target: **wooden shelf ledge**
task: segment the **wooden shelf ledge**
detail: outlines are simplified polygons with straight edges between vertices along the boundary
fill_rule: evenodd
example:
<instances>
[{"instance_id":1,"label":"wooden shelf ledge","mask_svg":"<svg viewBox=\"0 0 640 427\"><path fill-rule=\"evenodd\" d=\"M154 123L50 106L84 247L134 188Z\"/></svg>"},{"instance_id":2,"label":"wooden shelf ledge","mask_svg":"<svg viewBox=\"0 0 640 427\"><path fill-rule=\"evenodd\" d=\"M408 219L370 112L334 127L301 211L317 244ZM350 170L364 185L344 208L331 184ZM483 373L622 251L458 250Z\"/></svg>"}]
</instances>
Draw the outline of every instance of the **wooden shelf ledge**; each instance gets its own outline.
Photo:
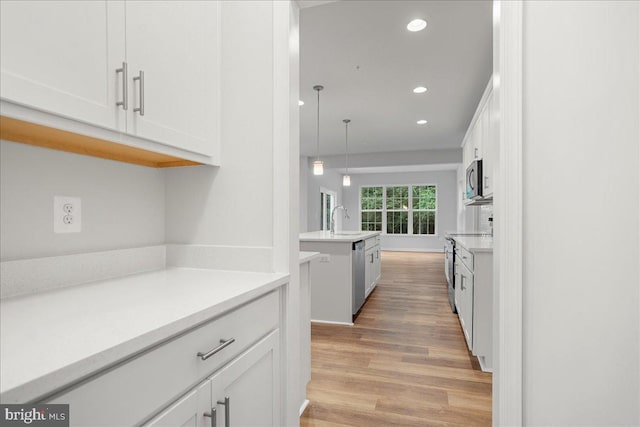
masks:
<instances>
[{"instance_id":1,"label":"wooden shelf ledge","mask_svg":"<svg viewBox=\"0 0 640 427\"><path fill-rule=\"evenodd\" d=\"M0 116L0 139L20 143L68 152L155 168L160 168L202 165L200 163L121 144L49 127L4 116Z\"/></svg>"}]
</instances>

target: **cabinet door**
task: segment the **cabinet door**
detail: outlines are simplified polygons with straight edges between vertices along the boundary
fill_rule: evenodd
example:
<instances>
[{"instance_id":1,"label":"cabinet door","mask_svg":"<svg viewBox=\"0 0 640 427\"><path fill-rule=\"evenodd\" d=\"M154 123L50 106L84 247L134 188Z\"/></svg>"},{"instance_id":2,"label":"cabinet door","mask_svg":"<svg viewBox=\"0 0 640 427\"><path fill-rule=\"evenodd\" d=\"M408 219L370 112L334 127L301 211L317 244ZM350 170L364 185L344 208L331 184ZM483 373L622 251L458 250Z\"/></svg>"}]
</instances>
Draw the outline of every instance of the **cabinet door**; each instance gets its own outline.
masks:
<instances>
[{"instance_id":1,"label":"cabinet door","mask_svg":"<svg viewBox=\"0 0 640 427\"><path fill-rule=\"evenodd\" d=\"M461 262L456 264L456 266L459 282L456 282L456 287L460 288L459 306L457 305L459 317L469 350L473 350L473 285L474 279L472 274Z\"/></svg>"},{"instance_id":2,"label":"cabinet door","mask_svg":"<svg viewBox=\"0 0 640 427\"><path fill-rule=\"evenodd\" d=\"M144 112L131 110L126 132L134 135L190 151L214 157L218 156L219 64L219 1L126 1L127 57L129 65L130 99L134 108L144 108ZM144 79L132 80L141 76L142 71Z\"/></svg>"},{"instance_id":3,"label":"cabinet door","mask_svg":"<svg viewBox=\"0 0 640 427\"><path fill-rule=\"evenodd\" d=\"M365 295L368 296L372 289L375 277L375 273L373 264L375 256L375 248L369 248L365 253Z\"/></svg>"},{"instance_id":4,"label":"cabinet door","mask_svg":"<svg viewBox=\"0 0 640 427\"><path fill-rule=\"evenodd\" d=\"M185 426L197 427L211 425L210 417L206 417L204 414L210 415L212 407L211 381L207 380L172 405L143 426L148 427L187 427Z\"/></svg>"},{"instance_id":5,"label":"cabinet door","mask_svg":"<svg viewBox=\"0 0 640 427\"><path fill-rule=\"evenodd\" d=\"M124 3L120 1L4 1L0 1L0 77L1 97L5 100L87 123L111 129L124 130L126 117L124 110L115 104L122 99L123 74L115 73L125 60L125 44Z\"/></svg>"},{"instance_id":6,"label":"cabinet door","mask_svg":"<svg viewBox=\"0 0 640 427\"><path fill-rule=\"evenodd\" d=\"M374 277L374 286L380 280L381 276L381 255L380 246L376 246L375 249L374 271L375 272Z\"/></svg>"},{"instance_id":7,"label":"cabinet door","mask_svg":"<svg viewBox=\"0 0 640 427\"><path fill-rule=\"evenodd\" d=\"M498 98L495 88L489 99L489 104L488 108L489 112L488 117L488 129L483 162L483 196L493 195L493 188L494 170L496 162L496 157L498 153L499 133L499 121Z\"/></svg>"},{"instance_id":8,"label":"cabinet door","mask_svg":"<svg viewBox=\"0 0 640 427\"><path fill-rule=\"evenodd\" d=\"M281 401L280 349L279 331L276 330L260 341L221 370L212 377L213 400L217 405L217 426L282 426Z\"/></svg>"}]
</instances>

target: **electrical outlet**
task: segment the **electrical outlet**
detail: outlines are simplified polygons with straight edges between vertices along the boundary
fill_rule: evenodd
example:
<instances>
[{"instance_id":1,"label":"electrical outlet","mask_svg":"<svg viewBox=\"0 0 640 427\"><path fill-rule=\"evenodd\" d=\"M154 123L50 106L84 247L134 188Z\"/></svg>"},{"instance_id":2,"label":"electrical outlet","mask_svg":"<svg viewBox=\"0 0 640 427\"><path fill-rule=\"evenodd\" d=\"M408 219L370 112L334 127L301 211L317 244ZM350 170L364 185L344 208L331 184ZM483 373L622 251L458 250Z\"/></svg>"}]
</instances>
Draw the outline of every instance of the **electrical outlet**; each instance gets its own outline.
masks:
<instances>
[{"instance_id":1,"label":"electrical outlet","mask_svg":"<svg viewBox=\"0 0 640 427\"><path fill-rule=\"evenodd\" d=\"M54 230L55 233L74 233L81 232L82 216L81 201L80 197L54 196L53 210Z\"/></svg>"}]
</instances>

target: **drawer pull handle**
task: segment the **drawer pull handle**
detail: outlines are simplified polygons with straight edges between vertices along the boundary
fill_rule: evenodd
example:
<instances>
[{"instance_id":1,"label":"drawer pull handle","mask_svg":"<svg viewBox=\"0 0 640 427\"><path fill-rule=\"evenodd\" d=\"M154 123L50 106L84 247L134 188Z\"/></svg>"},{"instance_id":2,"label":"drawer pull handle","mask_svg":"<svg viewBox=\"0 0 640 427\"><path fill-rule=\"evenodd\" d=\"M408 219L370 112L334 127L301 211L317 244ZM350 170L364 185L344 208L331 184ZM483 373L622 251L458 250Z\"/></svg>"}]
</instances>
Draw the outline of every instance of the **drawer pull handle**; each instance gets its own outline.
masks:
<instances>
[{"instance_id":1,"label":"drawer pull handle","mask_svg":"<svg viewBox=\"0 0 640 427\"><path fill-rule=\"evenodd\" d=\"M226 396L223 401L217 401L217 404L222 405L225 407L225 427L230 427L230 397Z\"/></svg>"},{"instance_id":2,"label":"drawer pull handle","mask_svg":"<svg viewBox=\"0 0 640 427\"><path fill-rule=\"evenodd\" d=\"M220 345L206 353L199 352L198 351L197 356L201 358L201 360L206 360L217 353L225 348L235 342L235 338L230 338L232 339L226 340L221 339L220 341Z\"/></svg>"},{"instance_id":3,"label":"drawer pull handle","mask_svg":"<svg viewBox=\"0 0 640 427\"><path fill-rule=\"evenodd\" d=\"M202 415L205 417L211 418L211 427L217 427L217 408L213 407L211 408L211 412L206 412Z\"/></svg>"}]
</instances>

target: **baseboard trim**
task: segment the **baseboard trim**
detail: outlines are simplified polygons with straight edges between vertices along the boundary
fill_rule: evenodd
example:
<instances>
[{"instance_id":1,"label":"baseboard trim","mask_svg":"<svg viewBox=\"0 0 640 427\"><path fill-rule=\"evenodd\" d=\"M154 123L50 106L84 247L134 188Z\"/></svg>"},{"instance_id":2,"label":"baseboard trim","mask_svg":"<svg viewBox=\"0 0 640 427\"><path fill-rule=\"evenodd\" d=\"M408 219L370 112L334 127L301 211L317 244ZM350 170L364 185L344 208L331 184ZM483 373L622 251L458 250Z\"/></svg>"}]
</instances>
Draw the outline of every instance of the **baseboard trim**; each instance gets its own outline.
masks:
<instances>
[{"instance_id":1,"label":"baseboard trim","mask_svg":"<svg viewBox=\"0 0 640 427\"><path fill-rule=\"evenodd\" d=\"M382 247L381 246L381 250L384 252L417 252L438 253L443 253L445 249L440 249L418 248L397 248L389 249Z\"/></svg>"},{"instance_id":2,"label":"baseboard trim","mask_svg":"<svg viewBox=\"0 0 640 427\"><path fill-rule=\"evenodd\" d=\"M301 406L299 410L299 416L303 416L302 415L308 406L310 402L308 399L305 399Z\"/></svg>"},{"instance_id":3,"label":"baseboard trim","mask_svg":"<svg viewBox=\"0 0 640 427\"><path fill-rule=\"evenodd\" d=\"M347 326L353 326L354 324L355 323L343 322L331 321L319 320L311 319L311 323L331 324Z\"/></svg>"}]
</instances>

